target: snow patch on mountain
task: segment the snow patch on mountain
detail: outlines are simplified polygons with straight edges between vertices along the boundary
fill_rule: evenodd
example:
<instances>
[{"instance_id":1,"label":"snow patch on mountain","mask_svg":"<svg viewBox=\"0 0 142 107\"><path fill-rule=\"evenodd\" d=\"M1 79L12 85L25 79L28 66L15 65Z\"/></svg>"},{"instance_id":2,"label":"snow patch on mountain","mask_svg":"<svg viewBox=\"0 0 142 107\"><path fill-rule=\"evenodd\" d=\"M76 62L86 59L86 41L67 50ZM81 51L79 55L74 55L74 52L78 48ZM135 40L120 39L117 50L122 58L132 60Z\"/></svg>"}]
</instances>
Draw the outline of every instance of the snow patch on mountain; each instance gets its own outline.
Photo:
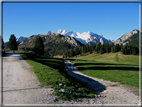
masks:
<instances>
[{"instance_id":1,"label":"snow patch on mountain","mask_svg":"<svg viewBox=\"0 0 142 107\"><path fill-rule=\"evenodd\" d=\"M58 33L65 36L69 36L73 37L79 41L83 44L85 45L89 44L93 44L93 45L97 43L102 43L100 44L108 43L112 43L112 41L108 39L106 39L101 35L99 35L95 33L88 31L90 32L83 32L82 34L78 32L74 33L73 31L68 31L60 29L56 32Z\"/></svg>"}]
</instances>

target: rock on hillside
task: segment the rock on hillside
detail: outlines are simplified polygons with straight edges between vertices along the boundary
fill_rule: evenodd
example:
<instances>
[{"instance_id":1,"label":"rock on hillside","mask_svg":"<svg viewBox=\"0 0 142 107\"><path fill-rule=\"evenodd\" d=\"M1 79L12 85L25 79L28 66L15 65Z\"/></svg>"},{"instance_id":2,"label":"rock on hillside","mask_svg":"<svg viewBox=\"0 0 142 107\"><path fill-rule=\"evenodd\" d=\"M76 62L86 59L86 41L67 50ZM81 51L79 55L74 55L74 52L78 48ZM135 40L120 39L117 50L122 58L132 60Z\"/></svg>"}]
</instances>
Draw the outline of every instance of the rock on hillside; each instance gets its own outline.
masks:
<instances>
[{"instance_id":1,"label":"rock on hillside","mask_svg":"<svg viewBox=\"0 0 142 107\"><path fill-rule=\"evenodd\" d=\"M137 34L142 31L142 28L138 29L134 29L134 30L123 35L118 39L115 41L114 40L114 44L123 44L124 45L128 43L125 42L124 44L124 40L125 41L132 36L132 35Z\"/></svg>"}]
</instances>

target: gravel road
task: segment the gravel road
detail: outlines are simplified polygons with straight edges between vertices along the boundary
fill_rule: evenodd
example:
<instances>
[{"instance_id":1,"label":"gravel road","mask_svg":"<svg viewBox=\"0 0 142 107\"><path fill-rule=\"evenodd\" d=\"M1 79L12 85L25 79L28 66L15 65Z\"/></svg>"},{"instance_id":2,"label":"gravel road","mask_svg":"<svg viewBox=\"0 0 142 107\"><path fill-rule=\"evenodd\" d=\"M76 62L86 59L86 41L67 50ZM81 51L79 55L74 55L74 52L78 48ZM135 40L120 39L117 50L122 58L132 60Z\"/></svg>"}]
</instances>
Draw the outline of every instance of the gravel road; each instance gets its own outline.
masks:
<instances>
[{"instance_id":1,"label":"gravel road","mask_svg":"<svg viewBox=\"0 0 142 107\"><path fill-rule=\"evenodd\" d=\"M53 95L52 92L53 94L52 88L48 87L39 87L38 85L40 84L37 79L35 75L31 70L31 67L21 58L20 54L10 53L3 57L3 104L6 105L28 105L30 104L35 105L39 104L39 106L45 104L52 106L60 106L58 105L73 106L83 104L83 106L87 106L88 104L94 106L112 104L112 105L121 104L135 105L135 106L139 105L139 93L137 88L125 86L119 85L121 86L115 86L107 87L106 90L101 93L94 98L89 98L91 99L85 98L81 99L81 98L74 102L72 101L68 101L56 100L56 96Z\"/></svg>"},{"instance_id":2,"label":"gravel road","mask_svg":"<svg viewBox=\"0 0 142 107\"><path fill-rule=\"evenodd\" d=\"M52 99L53 99L51 94L52 94L51 88L47 87L38 87L39 83L34 73L32 72L31 71L30 66L21 58L20 54L12 54L10 53L3 57L3 102L4 106L6 104L44 104L53 103Z\"/></svg>"}]
</instances>

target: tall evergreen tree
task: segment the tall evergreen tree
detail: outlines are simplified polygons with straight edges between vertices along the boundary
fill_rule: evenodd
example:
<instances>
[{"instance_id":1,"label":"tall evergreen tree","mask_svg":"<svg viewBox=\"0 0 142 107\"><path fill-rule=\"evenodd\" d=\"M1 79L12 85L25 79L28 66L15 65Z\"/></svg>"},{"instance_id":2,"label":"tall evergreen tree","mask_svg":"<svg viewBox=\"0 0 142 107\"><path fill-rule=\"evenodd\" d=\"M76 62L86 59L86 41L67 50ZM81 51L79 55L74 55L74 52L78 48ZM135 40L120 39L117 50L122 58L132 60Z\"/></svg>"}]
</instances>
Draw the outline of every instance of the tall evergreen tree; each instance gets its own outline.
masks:
<instances>
[{"instance_id":1,"label":"tall evergreen tree","mask_svg":"<svg viewBox=\"0 0 142 107\"><path fill-rule=\"evenodd\" d=\"M96 50L96 44L94 44L93 49L95 52Z\"/></svg>"},{"instance_id":2,"label":"tall evergreen tree","mask_svg":"<svg viewBox=\"0 0 142 107\"><path fill-rule=\"evenodd\" d=\"M115 52L117 52L121 50L121 46L118 44L116 44L115 47Z\"/></svg>"},{"instance_id":3,"label":"tall evergreen tree","mask_svg":"<svg viewBox=\"0 0 142 107\"><path fill-rule=\"evenodd\" d=\"M127 53L125 52L125 48L124 45L121 49L122 54L123 54Z\"/></svg>"},{"instance_id":4,"label":"tall evergreen tree","mask_svg":"<svg viewBox=\"0 0 142 107\"><path fill-rule=\"evenodd\" d=\"M94 53L93 52L93 45L90 45L89 48L90 54Z\"/></svg>"},{"instance_id":5,"label":"tall evergreen tree","mask_svg":"<svg viewBox=\"0 0 142 107\"><path fill-rule=\"evenodd\" d=\"M122 42L120 46L122 49L123 45Z\"/></svg>"},{"instance_id":6,"label":"tall evergreen tree","mask_svg":"<svg viewBox=\"0 0 142 107\"><path fill-rule=\"evenodd\" d=\"M103 54L103 47L100 48L100 53Z\"/></svg>"},{"instance_id":7,"label":"tall evergreen tree","mask_svg":"<svg viewBox=\"0 0 142 107\"><path fill-rule=\"evenodd\" d=\"M83 52L86 53L87 51L87 46L84 46L83 48Z\"/></svg>"},{"instance_id":8,"label":"tall evergreen tree","mask_svg":"<svg viewBox=\"0 0 142 107\"><path fill-rule=\"evenodd\" d=\"M134 55L136 55L136 50L137 49L133 48L132 53Z\"/></svg>"},{"instance_id":9,"label":"tall evergreen tree","mask_svg":"<svg viewBox=\"0 0 142 107\"><path fill-rule=\"evenodd\" d=\"M44 45L41 37L37 37L35 41L34 48L34 50L35 54L40 55L38 56L43 55L44 55Z\"/></svg>"},{"instance_id":10,"label":"tall evergreen tree","mask_svg":"<svg viewBox=\"0 0 142 107\"><path fill-rule=\"evenodd\" d=\"M98 44L96 44L96 48L95 49L98 54L99 47Z\"/></svg>"},{"instance_id":11,"label":"tall evergreen tree","mask_svg":"<svg viewBox=\"0 0 142 107\"><path fill-rule=\"evenodd\" d=\"M101 44L100 42L98 45L97 43L96 50L98 54L100 52Z\"/></svg>"},{"instance_id":12,"label":"tall evergreen tree","mask_svg":"<svg viewBox=\"0 0 142 107\"><path fill-rule=\"evenodd\" d=\"M86 52L89 52L89 46L90 45L86 46Z\"/></svg>"},{"instance_id":13,"label":"tall evergreen tree","mask_svg":"<svg viewBox=\"0 0 142 107\"><path fill-rule=\"evenodd\" d=\"M17 45L16 38L14 34L13 33L10 37L9 42L9 46L10 50L12 50L14 54L15 50L19 49L18 48Z\"/></svg>"},{"instance_id":14,"label":"tall evergreen tree","mask_svg":"<svg viewBox=\"0 0 142 107\"><path fill-rule=\"evenodd\" d=\"M65 58L69 57L68 56L68 51L66 51L65 54Z\"/></svg>"},{"instance_id":15,"label":"tall evergreen tree","mask_svg":"<svg viewBox=\"0 0 142 107\"><path fill-rule=\"evenodd\" d=\"M111 52L112 43L109 44L108 52Z\"/></svg>"},{"instance_id":16,"label":"tall evergreen tree","mask_svg":"<svg viewBox=\"0 0 142 107\"><path fill-rule=\"evenodd\" d=\"M111 52L114 53L115 51L115 46L112 46L111 48Z\"/></svg>"},{"instance_id":17,"label":"tall evergreen tree","mask_svg":"<svg viewBox=\"0 0 142 107\"><path fill-rule=\"evenodd\" d=\"M80 56L82 56L83 51L83 47L80 47Z\"/></svg>"},{"instance_id":18,"label":"tall evergreen tree","mask_svg":"<svg viewBox=\"0 0 142 107\"><path fill-rule=\"evenodd\" d=\"M108 53L109 51L109 44L107 43L105 44L104 45L104 52Z\"/></svg>"},{"instance_id":19,"label":"tall evergreen tree","mask_svg":"<svg viewBox=\"0 0 142 107\"><path fill-rule=\"evenodd\" d=\"M71 49L70 53L70 57L73 57L73 49Z\"/></svg>"}]
</instances>

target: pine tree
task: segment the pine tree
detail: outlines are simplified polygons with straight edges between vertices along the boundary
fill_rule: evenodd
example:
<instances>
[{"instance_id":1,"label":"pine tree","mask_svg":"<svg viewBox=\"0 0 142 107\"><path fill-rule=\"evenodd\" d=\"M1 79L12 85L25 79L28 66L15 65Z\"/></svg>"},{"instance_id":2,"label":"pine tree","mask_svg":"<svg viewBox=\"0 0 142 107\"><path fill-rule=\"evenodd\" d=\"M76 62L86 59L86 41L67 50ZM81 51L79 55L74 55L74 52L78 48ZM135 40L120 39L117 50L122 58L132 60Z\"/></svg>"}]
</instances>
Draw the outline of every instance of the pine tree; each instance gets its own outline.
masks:
<instances>
[{"instance_id":1,"label":"pine tree","mask_svg":"<svg viewBox=\"0 0 142 107\"><path fill-rule=\"evenodd\" d=\"M118 44L116 44L115 47L115 52L117 52L121 50L121 46Z\"/></svg>"},{"instance_id":2,"label":"pine tree","mask_svg":"<svg viewBox=\"0 0 142 107\"><path fill-rule=\"evenodd\" d=\"M114 53L115 51L115 46L111 47L111 52Z\"/></svg>"},{"instance_id":3,"label":"pine tree","mask_svg":"<svg viewBox=\"0 0 142 107\"><path fill-rule=\"evenodd\" d=\"M125 54L125 47L121 47L121 50L122 54Z\"/></svg>"},{"instance_id":4,"label":"pine tree","mask_svg":"<svg viewBox=\"0 0 142 107\"><path fill-rule=\"evenodd\" d=\"M102 46L102 44L100 43L98 44L99 48L98 46L98 52L99 52Z\"/></svg>"},{"instance_id":5,"label":"pine tree","mask_svg":"<svg viewBox=\"0 0 142 107\"><path fill-rule=\"evenodd\" d=\"M40 55L38 56L43 55L44 55L44 45L41 37L37 37L35 41L34 48L34 50L35 54Z\"/></svg>"},{"instance_id":6,"label":"pine tree","mask_svg":"<svg viewBox=\"0 0 142 107\"><path fill-rule=\"evenodd\" d=\"M90 54L94 53L93 52L91 47L90 50Z\"/></svg>"},{"instance_id":7,"label":"pine tree","mask_svg":"<svg viewBox=\"0 0 142 107\"><path fill-rule=\"evenodd\" d=\"M83 52L86 53L87 51L87 46L84 46L83 48Z\"/></svg>"},{"instance_id":8,"label":"pine tree","mask_svg":"<svg viewBox=\"0 0 142 107\"><path fill-rule=\"evenodd\" d=\"M82 52L82 47L80 47L80 56L82 56L82 54L83 50Z\"/></svg>"},{"instance_id":9,"label":"pine tree","mask_svg":"<svg viewBox=\"0 0 142 107\"><path fill-rule=\"evenodd\" d=\"M137 54L137 49L138 48L134 47L132 49L132 54L135 55Z\"/></svg>"},{"instance_id":10,"label":"pine tree","mask_svg":"<svg viewBox=\"0 0 142 107\"><path fill-rule=\"evenodd\" d=\"M70 53L70 57L73 57L73 49L71 49Z\"/></svg>"},{"instance_id":11,"label":"pine tree","mask_svg":"<svg viewBox=\"0 0 142 107\"><path fill-rule=\"evenodd\" d=\"M96 44L94 44L93 49L95 52L96 50Z\"/></svg>"},{"instance_id":12,"label":"pine tree","mask_svg":"<svg viewBox=\"0 0 142 107\"><path fill-rule=\"evenodd\" d=\"M19 49L17 47L17 45L16 38L14 34L13 33L10 37L9 42L9 46L10 50L12 50L14 54L15 50Z\"/></svg>"},{"instance_id":13,"label":"pine tree","mask_svg":"<svg viewBox=\"0 0 142 107\"><path fill-rule=\"evenodd\" d=\"M108 48L108 52L111 52L112 43L110 43Z\"/></svg>"},{"instance_id":14,"label":"pine tree","mask_svg":"<svg viewBox=\"0 0 142 107\"><path fill-rule=\"evenodd\" d=\"M100 48L100 53L103 54L103 47Z\"/></svg>"},{"instance_id":15,"label":"pine tree","mask_svg":"<svg viewBox=\"0 0 142 107\"><path fill-rule=\"evenodd\" d=\"M96 44L96 48L95 49L98 54L98 44Z\"/></svg>"},{"instance_id":16,"label":"pine tree","mask_svg":"<svg viewBox=\"0 0 142 107\"><path fill-rule=\"evenodd\" d=\"M93 45L90 45L89 48L90 54L94 53L93 52Z\"/></svg>"},{"instance_id":17,"label":"pine tree","mask_svg":"<svg viewBox=\"0 0 142 107\"><path fill-rule=\"evenodd\" d=\"M96 52L99 53L99 51L100 53L101 43L100 43L96 45Z\"/></svg>"},{"instance_id":18,"label":"pine tree","mask_svg":"<svg viewBox=\"0 0 142 107\"><path fill-rule=\"evenodd\" d=\"M133 55L136 55L136 51L137 50L133 49Z\"/></svg>"},{"instance_id":19,"label":"pine tree","mask_svg":"<svg viewBox=\"0 0 142 107\"><path fill-rule=\"evenodd\" d=\"M66 50L65 54L65 58L69 57L68 56L68 52Z\"/></svg>"}]
</instances>

